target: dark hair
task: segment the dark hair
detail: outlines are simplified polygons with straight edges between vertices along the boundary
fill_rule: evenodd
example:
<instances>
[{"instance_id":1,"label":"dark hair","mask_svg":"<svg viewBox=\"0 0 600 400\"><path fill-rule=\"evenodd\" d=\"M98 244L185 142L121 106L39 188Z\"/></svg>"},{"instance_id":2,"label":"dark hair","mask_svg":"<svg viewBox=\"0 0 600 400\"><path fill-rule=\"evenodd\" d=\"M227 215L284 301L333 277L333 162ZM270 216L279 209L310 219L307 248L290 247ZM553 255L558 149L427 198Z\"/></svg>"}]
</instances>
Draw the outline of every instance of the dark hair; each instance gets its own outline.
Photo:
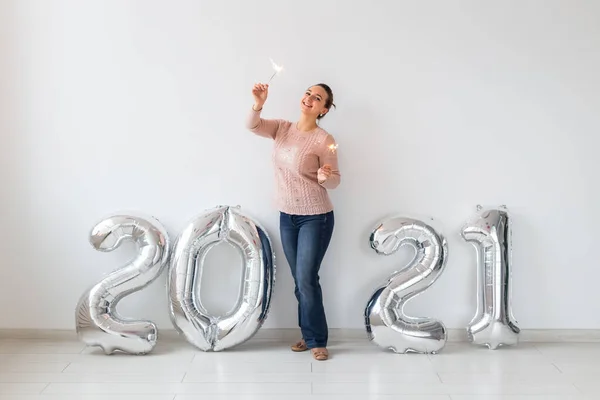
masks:
<instances>
[{"instance_id":1,"label":"dark hair","mask_svg":"<svg viewBox=\"0 0 600 400\"><path fill-rule=\"evenodd\" d=\"M334 109L336 106L334 102L334 99L332 90L327 84L323 83L322 83L317 84L312 86L319 86L325 90L327 94L327 99L325 103L325 107L329 110L333 105ZM324 115L319 115L316 120L319 120L325 116L326 114Z\"/></svg>"}]
</instances>

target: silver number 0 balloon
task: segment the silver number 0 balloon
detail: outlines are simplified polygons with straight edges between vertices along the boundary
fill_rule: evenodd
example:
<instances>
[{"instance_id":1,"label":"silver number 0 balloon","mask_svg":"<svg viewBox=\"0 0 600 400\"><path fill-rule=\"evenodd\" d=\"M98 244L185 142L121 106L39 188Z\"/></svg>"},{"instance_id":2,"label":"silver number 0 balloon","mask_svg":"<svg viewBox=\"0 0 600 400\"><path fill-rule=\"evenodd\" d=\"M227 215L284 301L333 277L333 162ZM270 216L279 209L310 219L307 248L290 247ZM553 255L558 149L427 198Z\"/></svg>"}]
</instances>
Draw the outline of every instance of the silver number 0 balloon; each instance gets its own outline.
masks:
<instances>
[{"instance_id":1,"label":"silver number 0 balloon","mask_svg":"<svg viewBox=\"0 0 600 400\"><path fill-rule=\"evenodd\" d=\"M464 240L473 244L477 255L477 309L475 315L467 328L469 340L474 343L484 345L491 349L495 349L502 345L512 345L517 344L520 331L512 314L511 301L511 273L512 269L511 256L511 219L505 207L501 207L497 209L483 210L479 205L477 214L463 226L461 233Z\"/></svg>"},{"instance_id":2,"label":"silver number 0 balloon","mask_svg":"<svg viewBox=\"0 0 600 400\"><path fill-rule=\"evenodd\" d=\"M76 307L76 330L80 339L88 345L101 347L107 355L119 350L127 353L142 354L150 352L156 345L158 330L154 322L139 320L125 320L116 313L116 306L122 298L147 286L160 276L169 259L170 245L166 231L160 223L152 218L145 218L127 215L115 215L100 222L92 229L90 242L97 251L109 252L114 250L127 240L133 240L138 246L138 256L131 262L110 274L83 294Z\"/></svg>"},{"instance_id":3,"label":"silver number 0 balloon","mask_svg":"<svg viewBox=\"0 0 600 400\"><path fill-rule=\"evenodd\" d=\"M409 317L403 311L403 307L411 298L423 292L434 283L444 270L448 254L447 240L429 225L421 221L409 218L397 217L382 221L372 232L370 238L371 247L379 254L390 255L394 253L403 245L412 245L416 251L416 255L406 268L392 274L385 284L376 289L365 307L365 323L369 339L381 347L390 349L397 353L415 352L420 353L437 353L445 346L447 339L447 332L443 322L434 319Z\"/></svg>"},{"instance_id":4,"label":"silver number 0 balloon","mask_svg":"<svg viewBox=\"0 0 600 400\"><path fill-rule=\"evenodd\" d=\"M178 331L184 335L187 341L203 351L219 351L242 343L252 337L264 323L269 310L275 276L274 255L269 237L257 223L240 213L238 208L223 206L209 211L190 222L180 235L176 243L169 268L168 287L171 320ZM201 303L197 288L201 279L204 259L210 248L221 242L227 242L240 252L244 265L240 297L235 308L228 314L221 318L211 316Z\"/></svg>"}]
</instances>

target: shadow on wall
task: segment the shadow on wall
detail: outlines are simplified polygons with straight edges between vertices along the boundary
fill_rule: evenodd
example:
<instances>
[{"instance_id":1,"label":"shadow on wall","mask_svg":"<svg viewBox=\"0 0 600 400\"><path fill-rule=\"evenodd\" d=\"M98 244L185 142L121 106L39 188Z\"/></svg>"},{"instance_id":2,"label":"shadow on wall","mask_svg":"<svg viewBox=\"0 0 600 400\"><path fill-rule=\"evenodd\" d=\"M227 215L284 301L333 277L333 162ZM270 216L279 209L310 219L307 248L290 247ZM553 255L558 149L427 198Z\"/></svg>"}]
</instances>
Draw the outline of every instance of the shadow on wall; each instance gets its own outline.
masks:
<instances>
[{"instance_id":1,"label":"shadow on wall","mask_svg":"<svg viewBox=\"0 0 600 400\"><path fill-rule=\"evenodd\" d=\"M24 160L28 158L24 151L24 128L25 122L22 117L26 114L22 108L24 95L22 70L19 64L21 58L21 51L17 13L18 0L5 0L0 3L0 181L2 185L2 194L0 200L0 252L3 256L3 262L0 270L0 304L14 304L15 299L10 295L15 292L7 289L7 285L25 288L26 282L19 281L19 276L12 271L21 271L24 263L19 261L23 254L30 253L36 236L27 236L32 230L27 214L24 210L27 205ZM5 307L3 321L12 321L19 312L18 307Z\"/></svg>"},{"instance_id":2,"label":"shadow on wall","mask_svg":"<svg viewBox=\"0 0 600 400\"><path fill-rule=\"evenodd\" d=\"M333 133L340 144L339 160L342 171L342 185L330 193L336 210L336 225L331 244L321 269L321 280L326 300L325 306L329 316L339 313L337 320L332 320L330 325L362 327L364 322L363 310L374 288L383 282L394 266L405 265L413 256L406 248L401 252L402 257L379 259L370 247L369 238L371 231L376 225L390 210L389 204L393 204L392 215L402 208L402 199L392 199L381 197L382 189L390 190L390 186L400 186L407 171L396 166L396 160L378 157L378 152L387 141L396 147L404 140L399 135L392 137L381 126L381 117L370 103L359 103L346 108L336 116L337 126ZM352 300L349 304L340 304L336 298L349 296ZM360 278L350 273L356 268L360 269ZM350 256L351 252L359 250L359 258ZM375 204L375 207L366 207L367 204ZM365 280L365 276L372 276Z\"/></svg>"},{"instance_id":3,"label":"shadow on wall","mask_svg":"<svg viewBox=\"0 0 600 400\"><path fill-rule=\"evenodd\" d=\"M5 256L16 253L19 245L18 231L20 215L18 207L22 204L23 182L21 175L20 160L22 156L19 140L22 136L22 122L19 116L23 114L19 108L21 94L19 88L20 81L18 64L18 37L16 12L17 0L7 0L0 2L0 182L2 182L2 196L0 196L0 224L4 228L0 230L0 250Z\"/></svg>"}]
</instances>

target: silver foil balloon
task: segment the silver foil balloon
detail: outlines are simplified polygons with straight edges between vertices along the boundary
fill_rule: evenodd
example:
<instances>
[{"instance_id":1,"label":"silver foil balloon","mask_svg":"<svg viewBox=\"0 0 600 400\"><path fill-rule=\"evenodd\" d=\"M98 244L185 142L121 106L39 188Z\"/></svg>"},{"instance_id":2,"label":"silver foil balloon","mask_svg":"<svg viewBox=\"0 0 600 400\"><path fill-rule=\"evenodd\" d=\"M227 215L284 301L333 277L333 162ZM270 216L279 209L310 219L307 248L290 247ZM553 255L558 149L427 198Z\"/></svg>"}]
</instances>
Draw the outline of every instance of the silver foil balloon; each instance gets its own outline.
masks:
<instances>
[{"instance_id":1,"label":"silver foil balloon","mask_svg":"<svg viewBox=\"0 0 600 400\"><path fill-rule=\"evenodd\" d=\"M145 354L150 352L156 344L158 332L157 326L152 321L125 319L118 315L116 308L119 301L127 295L143 289L160 276L168 262L170 251L170 244L166 230L158 221L152 218L127 215L114 215L98 223L91 231L90 242L97 251L108 252L115 250L125 241L132 241L137 244L138 254L132 261L111 273L84 293L76 306L76 330L80 339L89 346L99 346L107 355L117 351L133 354Z\"/></svg>"},{"instance_id":2,"label":"silver foil balloon","mask_svg":"<svg viewBox=\"0 0 600 400\"><path fill-rule=\"evenodd\" d=\"M254 221L241 213L238 207L220 206L203 214L189 223L177 240L169 268L168 286L171 320L178 331L185 336L186 340L203 351L220 351L240 344L250 339L260 328L266 319L270 306L275 276L274 254L269 237L263 228ZM200 302L199 288L204 260L209 251L213 246L226 241L239 251L243 261L243 272L241 288L237 303L233 310L223 317L211 316Z\"/></svg>"},{"instance_id":3,"label":"silver foil balloon","mask_svg":"<svg viewBox=\"0 0 600 400\"><path fill-rule=\"evenodd\" d=\"M511 297L511 272L512 268L511 255L511 219L505 207L483 210L479 205L478 212L462 227L461 234L464 240L473 244L477 255L477 309L475 315L467 328L468 338L472 343L484 345L491 349L495 349L503 345L512 345L517 344L520 331L512 314Z\"/></svg>"},{"instance_id":4,"label":"silver foil balloon","mask_svg":"<svg viewBox=\"0 0 600 400\"><path fill-rule=\"evenodd\" d=\"M415 296L423 292L434 283L444 270L448 254L448 246L445 238L431 226L419 220L402 217L395 217L382 221L372 232L370 238L371 247L379 254L390 255L394 253L403 245L411 245L416 251L416 255L407 267L392 274L385 283L376 289L367 304L364 316L369 339L381 347L400 353L414 352L419 353L438 353L447 343L447 330L441 321L429 318L407 316L403 311L404 305Z\"/></svg>"}]
</instances>

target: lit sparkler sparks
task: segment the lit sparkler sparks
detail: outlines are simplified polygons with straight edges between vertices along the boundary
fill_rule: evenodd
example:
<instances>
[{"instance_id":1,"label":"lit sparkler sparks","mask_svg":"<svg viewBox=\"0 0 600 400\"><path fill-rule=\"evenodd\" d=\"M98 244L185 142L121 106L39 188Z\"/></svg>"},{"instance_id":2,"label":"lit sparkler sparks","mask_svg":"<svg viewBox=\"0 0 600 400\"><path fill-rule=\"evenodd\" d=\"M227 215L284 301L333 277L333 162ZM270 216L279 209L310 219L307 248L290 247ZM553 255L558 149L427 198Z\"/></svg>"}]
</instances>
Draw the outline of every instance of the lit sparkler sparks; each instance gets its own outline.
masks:
<instances>
[{"instance_id":1,"label":"lit sparkler sparks","mask_svg":"<svg viewBox=\"0 0 600 400\"><path fill-rule=\"evenodd\" d=\"M279 73L283 70L283 66L276 64L271 58L270 61L274 70L274 72L272 76L270 78L268 82L269 84L273 78Z\"/></svg>"}]
</instances>

